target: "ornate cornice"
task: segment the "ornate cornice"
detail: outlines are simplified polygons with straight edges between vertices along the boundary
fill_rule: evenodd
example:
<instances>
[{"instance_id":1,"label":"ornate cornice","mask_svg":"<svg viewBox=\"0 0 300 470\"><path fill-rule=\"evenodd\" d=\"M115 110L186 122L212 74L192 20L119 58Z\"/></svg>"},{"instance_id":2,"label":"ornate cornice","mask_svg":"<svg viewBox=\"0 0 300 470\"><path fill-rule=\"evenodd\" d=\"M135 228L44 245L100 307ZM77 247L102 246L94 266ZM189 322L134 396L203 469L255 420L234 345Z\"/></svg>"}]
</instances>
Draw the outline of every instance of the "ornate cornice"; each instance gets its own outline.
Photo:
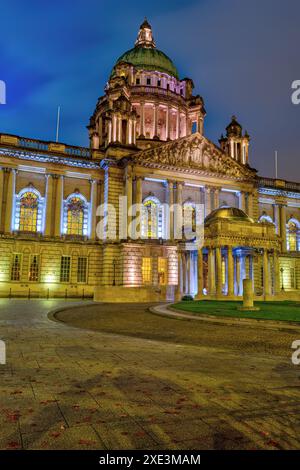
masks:
<instances>
[{"instance_id":1,"label":"ornate cornice","mask_svg":"<svg viewBox=\"0 0 300 470\"><path fill-rule=\"evenodd\" d=\"M83 159L78 158L74 159L71 157L64 157L60 155L56 155L44 154L36 152L20 150L9 148L11 149L1 148L0 151L0 156L12 157L23 160L37 161L43 163L50 163L61 164L74 167L95 169L99 169L100 167L99 163L91 160Z\"/></svg>"},{"instance_id":2,"label":"ornate cornice","mask_svg":"<svg viewBox=\"0 0 300 470\"><path fill-rule=\"evenodd\" d=\"M291 198L300 199L300 193L279 189L274 189L262 187L261 186L258 190L258 193L261 194L271 196L287 198Z\"/></svg>"},{"instance_id":3,"label":"ornate cornice","mask_svg":"<svg viewBox=\"0 0 300 470\"><path fill-rule=\"evenodd\" d=\"M254 180L256 176L256 171L237 162L223 152L211 142L198 133L195 133L190 136L166 143L162 145L138 152L133 158L135 162L139 163L146 167L163 169L165 168L181 172L206 176L216 176L238 180Z\"/></svg>"}]
</instances>

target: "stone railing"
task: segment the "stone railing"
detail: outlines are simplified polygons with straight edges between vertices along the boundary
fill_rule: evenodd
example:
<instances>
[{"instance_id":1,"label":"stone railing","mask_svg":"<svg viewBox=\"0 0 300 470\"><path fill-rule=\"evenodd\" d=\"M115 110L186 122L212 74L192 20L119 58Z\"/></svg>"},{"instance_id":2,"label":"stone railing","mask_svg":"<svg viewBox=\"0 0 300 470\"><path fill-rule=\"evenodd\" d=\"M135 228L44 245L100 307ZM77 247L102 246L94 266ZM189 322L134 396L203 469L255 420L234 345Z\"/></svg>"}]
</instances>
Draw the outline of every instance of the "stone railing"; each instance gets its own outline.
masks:
<instances>
[{"instance_id":1,"label":"stone railing","mask_svg":"<svg viewBox=\"0 0 300 470\"><path fill-rule=\"evenodd\" d=\"M0 146L11 146L45 152L50 152L62 154L80 158L98 158L98 152L95 150L91 151L89 147L71 146L57 142L52 142L44 141L37 139L32 139L24 137L20 137L15 135L5 134L0 134Z\"/></svg>"},{"instance_id":2,"label":"stone railing","mask_svg":"<svg viewBox=\"0 0 300 470\"><path fill-rule=\"evenodd\" d=\"M266 177L259 177L258 180L258 186L261 187L266 187L278 189L283 189L293 191L300 191L300 183L295 182L291 182L279 179L268 178Z\"/></svg>"}]
</instances>

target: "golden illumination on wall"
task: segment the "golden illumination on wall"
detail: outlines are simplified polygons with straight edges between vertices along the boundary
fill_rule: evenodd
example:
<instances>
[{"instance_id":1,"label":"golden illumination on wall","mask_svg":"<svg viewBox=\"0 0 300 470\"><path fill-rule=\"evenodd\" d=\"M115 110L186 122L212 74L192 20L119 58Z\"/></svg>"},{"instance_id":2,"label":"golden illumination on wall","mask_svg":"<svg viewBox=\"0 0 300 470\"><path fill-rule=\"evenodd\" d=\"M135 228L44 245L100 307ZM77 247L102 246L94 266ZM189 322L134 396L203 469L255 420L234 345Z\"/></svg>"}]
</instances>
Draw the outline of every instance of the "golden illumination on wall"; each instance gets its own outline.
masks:
<instances>
[{"instance_id":1,"label":"golden illumination on wall","mask_svg":"<svg viewBox=\"0 0 300 470\"><path fill-rule=\"evenodd\" d=\"M166 285L167 283L167 258L159 257L158 260L158 276L159 284L162 285Z\"/></svg>"},{"instance_id":2,"label":"golden illumination on wall","mask_svg":"<svg viewBox=\"0 0 300 470\"><path fill-rule=\"evenodd\" d=\"M142 262L142 274L143 284L148 284L152 282L152 259L149 257L143 257Z\"/></svg>"}]
</instances>

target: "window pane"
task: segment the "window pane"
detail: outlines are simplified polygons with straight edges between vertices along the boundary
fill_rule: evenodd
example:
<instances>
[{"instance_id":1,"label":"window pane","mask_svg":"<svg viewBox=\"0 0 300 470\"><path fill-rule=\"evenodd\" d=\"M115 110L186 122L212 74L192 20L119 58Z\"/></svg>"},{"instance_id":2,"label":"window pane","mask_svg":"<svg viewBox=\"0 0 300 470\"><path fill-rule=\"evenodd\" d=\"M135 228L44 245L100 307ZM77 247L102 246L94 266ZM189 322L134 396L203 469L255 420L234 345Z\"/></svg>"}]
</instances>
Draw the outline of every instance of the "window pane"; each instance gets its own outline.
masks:
<instances>
[{"instance_id":1,"label":"window pane","mask_svg":"<svg viewBox=\"0 0 300 470\"><path fill-rule=\"evenodd\" d=\"M29 281L32 282L38 282L39 280L39 256L37 255L32 255L30 260L29 273Z\"/></svg>"},{"instance_id":2,"label":"window pane","mask_svg":"<svg viewBox=\"0 0 300 470\"><path fill-rule=\"evenodd\" d=\"M20 281L21 260L21 254L14 254L13 257L11 271L11 281Z\"/></svg>"},{"instance_id":3,"label":"window pane","mask_svg":"<svg viewBox=\"0 0 300 470\"><path fill-rule=\"evenodd\" d=\"M87 279L87 257L80 257L78 258L77 275L77 282L82 283L86 283Z\"/></svg>"},{"instance_id":4,"label":"window pane","mask_svg":"<svg viewBox=\"0 0 300 470\"><path fill-rule=\"evenodd\" d=\"M151 258L149 257L143 257L142 262L142 275L143 283L151 283L152 281L152 267Z\"/></svg>"},{"instance_id":5,"label":"window pane","mask_svg":"<svg viewBox=\"0 0 300 470\"><path fill-rule=\"evenodd\" d=\"M70 276L70 268L71 258L68 256L62 256L61 261L60 280L60 282L69 282Z\"/></svg>"}]
</instances>

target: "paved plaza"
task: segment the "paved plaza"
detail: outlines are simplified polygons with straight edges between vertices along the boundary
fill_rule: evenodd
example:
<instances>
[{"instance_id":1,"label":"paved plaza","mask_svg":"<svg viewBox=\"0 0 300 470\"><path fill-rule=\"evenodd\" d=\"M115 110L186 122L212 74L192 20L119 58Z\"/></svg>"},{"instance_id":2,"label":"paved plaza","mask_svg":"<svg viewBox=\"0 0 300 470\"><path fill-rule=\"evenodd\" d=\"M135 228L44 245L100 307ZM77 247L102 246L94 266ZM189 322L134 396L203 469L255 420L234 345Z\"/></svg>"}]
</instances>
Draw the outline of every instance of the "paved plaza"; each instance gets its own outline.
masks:
<instances>
[{"instance_id":1,"label":"paved plaza","mask_svg":"<svg viewBox=\"0 0 300 470\"><path fill-rule=\"evenodd\" d=\"M223 324L211 322L165 318L148 312L149 304L93 304L87 302L78 308L73 301L51 300L17 300L1 299L0 304L0 338L7 343L7 365L0 365L0 449L291 449L300 447L300 367L291 363L291 343L300 337L300 327L290 331L284 327L271 329L260 326ZM61 322L49 320L46 313L61 306L70 309L57 315Z\"/></svg>"}]
</instances>

